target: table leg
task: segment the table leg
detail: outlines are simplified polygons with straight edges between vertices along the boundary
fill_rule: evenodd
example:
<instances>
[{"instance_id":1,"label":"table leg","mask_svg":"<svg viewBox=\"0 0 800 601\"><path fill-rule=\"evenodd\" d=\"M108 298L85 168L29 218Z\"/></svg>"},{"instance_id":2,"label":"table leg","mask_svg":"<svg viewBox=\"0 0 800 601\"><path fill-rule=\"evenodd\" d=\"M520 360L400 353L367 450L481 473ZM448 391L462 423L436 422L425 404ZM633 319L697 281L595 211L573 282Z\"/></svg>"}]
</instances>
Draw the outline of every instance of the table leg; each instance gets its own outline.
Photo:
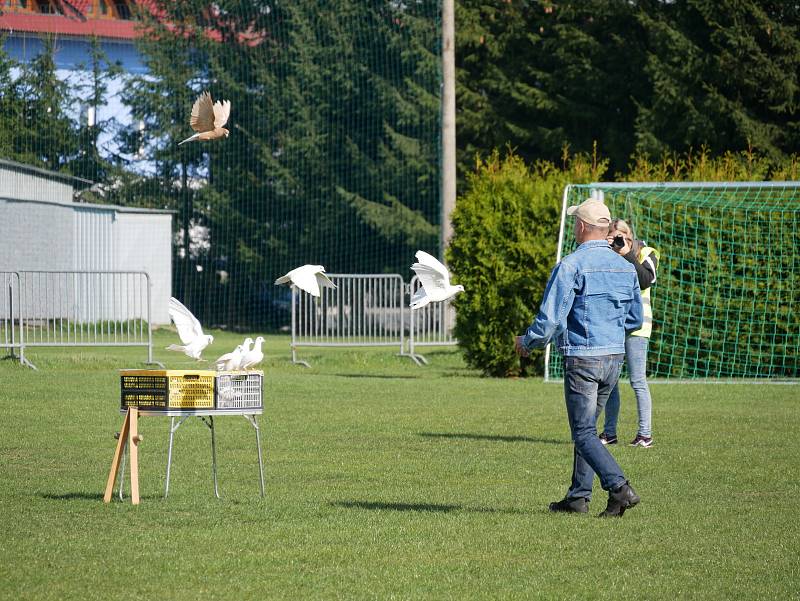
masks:
<instances>
[{"instance_id":1,"label":"table leg","mask_svg":"<svg viewBox=\"0 0 800 601\"><path fill-rule=\"evenodd\" d=\"M176 425L174 416L171 417L169 442L168 451L168 457L166 473L165 493L164 498L168 497L171 471L171 464L173 449L174 434L181 425L189 416L180 417Z\"/></svg>"},{"instance_id":2,"label":"table leg","mask_svg":"<svg viewBox=\"0 0 800 601\"><path fill-rule=\"evenodd\" d=\"M217 469L216 454L215 431L215 427L213 415L209 417L211 433L212 449L212 471L214 487L214 492L216 497L220 499L220 495L218 490Z\"/></svg>"},{"instance_id":3,"label":"table leg","mask_svg":"<svg viewBox=\"0 0 800 601\"><path fill-rule=\"evenodd\" d=\"M260 486L260 493L263 498L265 494L265 490L263 470L263 462L260 438L260 429L257 422L256 416L253 414L247 414L243 415L255 429L256 437L259 470Z\"/></svg>"}]
</instances>

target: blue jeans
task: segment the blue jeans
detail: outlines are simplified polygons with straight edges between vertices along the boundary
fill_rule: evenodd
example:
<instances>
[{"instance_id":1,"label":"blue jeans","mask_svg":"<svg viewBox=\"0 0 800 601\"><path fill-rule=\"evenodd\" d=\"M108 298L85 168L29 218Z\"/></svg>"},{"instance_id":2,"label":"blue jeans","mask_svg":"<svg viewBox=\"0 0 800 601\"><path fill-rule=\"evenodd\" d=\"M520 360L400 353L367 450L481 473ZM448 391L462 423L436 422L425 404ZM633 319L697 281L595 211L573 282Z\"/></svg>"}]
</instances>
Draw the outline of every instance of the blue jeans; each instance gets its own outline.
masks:
<instances>
[{"instance_id":1,"label":"blue jeans","mask_svg":"<svg viewBox=\"0 0 800 601\"><path fill-rule=\"evenodd\" d=\"M641 336L628 336L625 343L626 357L631 385L634 391L637 403L638 415L638 435L651 438L652 424L651 426L652 401L646 378L647 353L649 342L649 338ZM616 436L617 425L620 408L620 396L617 384L609 396L605 409L605 418L603 431L610 436Z\"/></svg>"},{"instance_id":2,"label":"blue jeans","mask_svg":"<svg viewBox=\"0 0 800 601\"><path fill-rule=\"evenodd\" d=\"M598 409L602 409L617 381L624 354L599 356L568 356L564 358L564 384L567 413L574 447L574 456L572 482L566 497L582 497L591 500L593 480L595 472L599 477L602 488L610 491L622 485L626 480L621 468L610 453L597 437L596 420Z\"/></svg>"}]
</instances>

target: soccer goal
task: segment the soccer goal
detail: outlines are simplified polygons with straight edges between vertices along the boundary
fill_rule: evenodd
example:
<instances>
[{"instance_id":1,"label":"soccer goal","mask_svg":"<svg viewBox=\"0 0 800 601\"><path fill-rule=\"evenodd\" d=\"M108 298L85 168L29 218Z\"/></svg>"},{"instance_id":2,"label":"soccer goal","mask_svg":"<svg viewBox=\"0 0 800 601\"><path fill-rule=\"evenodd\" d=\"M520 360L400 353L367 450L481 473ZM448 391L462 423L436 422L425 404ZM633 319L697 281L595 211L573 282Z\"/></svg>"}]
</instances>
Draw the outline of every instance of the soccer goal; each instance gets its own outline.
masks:
<instances>
[{"instance_id":1,"label":"soccer goal","mask_svg":"<svg viewBox=\"0 0 800 601\"><path fill-rule=\"evenodd\" d=\"M591 196L605 200L613 217L621 217L633 226L636 237L660 251L657 280L651 290L653 329L648 356L648 377L672 379L732 379L791 380L800 377L800 246L797 239L800 228L800 182L751 182L719 183L597 183L565 187L556 261L576 247L565 213L567 207ZM545 380L563 378L563 364L559 353L548 348L545 359Z\"/></svg>"}]
</instances>

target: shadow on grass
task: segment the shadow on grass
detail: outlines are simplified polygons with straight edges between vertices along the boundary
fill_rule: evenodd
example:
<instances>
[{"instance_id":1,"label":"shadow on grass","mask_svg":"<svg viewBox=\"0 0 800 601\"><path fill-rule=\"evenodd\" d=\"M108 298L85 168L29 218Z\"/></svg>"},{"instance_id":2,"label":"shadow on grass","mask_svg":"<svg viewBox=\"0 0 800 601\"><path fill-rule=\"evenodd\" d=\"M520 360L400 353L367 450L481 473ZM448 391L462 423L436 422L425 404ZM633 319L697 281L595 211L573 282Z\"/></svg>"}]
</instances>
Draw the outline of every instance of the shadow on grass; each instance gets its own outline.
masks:
<instances>
[{"instance_id":1,"label":"shadow on grass","mask_svg":"<svg viewBox=\"0 0 800 601\"><path fill-rule=\"evenodd\" d=\"M51 493L39 493L38 496L50 500L102 500L104 495L100 493L70 492L68 493L57 494Z\"/></svg>"},{"instance_id":2,"label":"shadow on grass","mask_svg":"<svg viewBox=\"0 0 800 601\"><path fill-rule=\"evenodd\" d=\"M50 493L38 493L39 497L50 500L62 501L79 500L95 501L104 499L103 493L68 492L60 494ZM140 499L160 499L160 495L140 495ZM112 498L112 502L120 502L116 487ZM123 502L130 503L130 495L126 494Z\"/></svg>"},{"instance_id":3,"label":"shadow on grass","mask_svg":"<svg viewBox=\"0 0 800 601\"><path fill-rule=\"evenodd\" d=\"M356 509L376 511L421 512L429 512L448 513L457 511L481 513L525 514L526 512L520 510L508 509L501 509L478 507L466 507L461 505L447 504L413 503L400 503L369 501L341 501L328 503L332 506L349 509Z\"/></svg>"},{"instance_id":4,"label":"shadow on grass","mask_svg":"<svg viewBox=\"0 0 800 601\"><path fill-rule=\"evenodd\" d=\"M393 375L371 374L347 373L338 373L336 374L332 374L338 377L350 378L379 379L419 379L421 376L411 375Z\"/></svg>"},{"instance_id":5,"label":"shadow on grass","mask_svg":"<svg viewBox=\"0 0 800 601\"><path fill-rule=\"evenodd\" d=\"M418 435L423 437L432 438L460 439L475 440L482 440L500 442L523 442L549 444L568 445L572 444L570 440L565 440L542 438L538 438L523 436L516 436L496 435L472 433L445 433L419 432Z\"/></svg>"}]
</instances>

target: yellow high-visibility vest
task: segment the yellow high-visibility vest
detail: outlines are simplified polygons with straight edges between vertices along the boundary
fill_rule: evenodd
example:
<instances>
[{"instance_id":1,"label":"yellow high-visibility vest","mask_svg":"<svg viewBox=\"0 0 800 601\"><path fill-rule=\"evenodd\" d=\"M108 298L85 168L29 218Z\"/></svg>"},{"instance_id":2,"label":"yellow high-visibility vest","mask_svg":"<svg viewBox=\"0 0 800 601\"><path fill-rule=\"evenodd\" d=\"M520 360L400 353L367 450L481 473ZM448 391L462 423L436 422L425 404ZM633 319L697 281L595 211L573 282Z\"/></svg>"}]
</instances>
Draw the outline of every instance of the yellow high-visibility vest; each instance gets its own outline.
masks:
<instances>
[{"instance_id":1,"label":"yellow high-visibility vest","mask_svg":"<svg viewBox=\"0 0 800 601\"><path fill-rule=\"evenodd\" d=\"M651 303L650 293L652 285L641 292L643 308L643 324L640 329L630 334L632 336L640 336L650 338L652 331L652 327L653 315ZM640 250L637 258L641 264L652 253L658 261L660 258L660 252L650 246L645 246Z\"/></svg>"}]
</instances>

